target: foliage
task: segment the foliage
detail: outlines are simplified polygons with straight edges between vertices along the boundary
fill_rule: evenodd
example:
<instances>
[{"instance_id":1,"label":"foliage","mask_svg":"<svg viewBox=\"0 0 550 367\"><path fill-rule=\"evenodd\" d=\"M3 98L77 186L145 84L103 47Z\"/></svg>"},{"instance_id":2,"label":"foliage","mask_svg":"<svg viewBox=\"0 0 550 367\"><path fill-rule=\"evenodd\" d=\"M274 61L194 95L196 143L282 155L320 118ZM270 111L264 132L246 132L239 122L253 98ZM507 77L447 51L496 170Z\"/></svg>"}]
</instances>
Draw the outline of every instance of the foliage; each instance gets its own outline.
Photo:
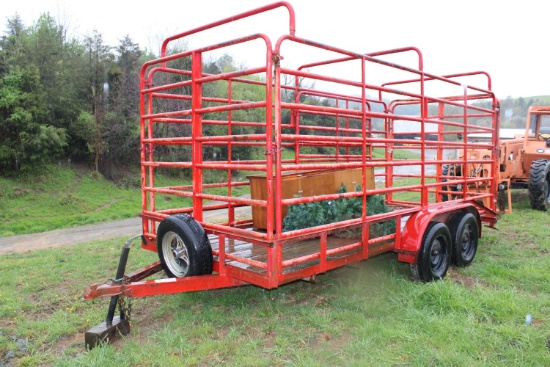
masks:
<instances>
[{"instance_id":1,"label":"foliage","mask_svg":"<svg viewBox=\"0 0 550 367\"><path fill-rule=\"evenodd\" d=\"M39 166L62 157L77 162L93 163L96 170L108 179L120 179L120 172L139 163L139 74L141 65L156 56L142 49L127 35L115 46L105 44L100 32L96 31L79 39L69 37L68 27L47 13L41 15L32 25L26 26L17 15L7 19L6 32L0 38L0 168L3 175L17 173L21 170L36 170ZM218 80L202 83L203 95L212 99L203 101L205 107L220 105L214 98L231 98L235 101L257 102L266 99L265 87L260 84L233 81L230 97L227 81ZM300 115L302 129L299 134L324 134L324 130L315 127L338 126L359 129L360 119L344 119L320 113L308 112ZM523 126L525 113L531 104L548 104L544 96L502 100L502 127ZM235 124L230 134L245 135L265 132L265 108L231 111L233 121L252 122L256 125ZM234 145L229 158L227 146L205 145L203 159L228 160L247 160L259 153L262 159L264 150L256 146ZM223 55L215 59L203 60L203 73L214 75L244 69L229 55ZM188 161L192 154L189 146L166 145L155 147L155 159L167 161ZM304 94L296 101L296 88L284 89L282 97L285 101L325 107L337 107L337 100ZM189 136L191 129L189 124L159 124L155 128L155 137ZM174 112L190 106L188 100L166 98L153 107ZM336 154L336 148L307 143L300 146L300 154ZM203 136L222 136L230 133L224 124L204 123ZM165 73L158 82L175 82L189 80L190 76ZM166 63L170 67L189 70L190 56ZM205 119L226 121L230 116L226 111L204 115ZM240 77L255 82L265 82L265 74L260 73ZM354 147L349 149L340 148L339 154L361 154L361 148ZM290 109L283 109L281 118L284 125L290 123ZM419 113L404 105L397 113L406 115ZM178 53L186 50L186 44L178 43L169 53ZM300 79L298 88L312 89L315 85L306 85L308 80ZM382 103L372 103L368 108L381 113ZM383 119L372 119L371 123L381 129ZM285 85L294 86L295 80L286 75ZM185 86L177 93L188 93L190 86ZM351 103L349 108L360 109L360 104ZM220 176L212 173L212 181ZM284 132L295 133L294 128Z\"/></svg>"},{"instance_id":2,"label":"foliage","mask_svg":"<svg viewBox=\"0 0 550 367\"><path fill-rule=\"evenodd\" d=\"M67 38L67 29L48 14L42 14L32 26L25 27L18 16L8 19L8 32L0 40L0 167L4 173L35 169L39 166L63 156L74 161L93 161L97 170L106 177L113 178L113 167L126 166L138 163L138 139L139 71L144 53L127 35L114 50L104 43L101 34L97 31L81 40Z\"/></svg>"},{"instance_id":3,"label":"foliage","mask_svg":"<svg viewBox=\"0 0 550 367\"><path fill-rule=\"evenodd\" d=\"M513 98L509 96L507 98L500 101L500 108L501 128L509 128L518 129L525 128L526 119L528 110L531 106L546 106L550 105L550 100L548 96L538 96ZM490 107L488 103L483 104L479 104L483 107Z\"/></svg>"},{"instance_id":4,"label":"foliage","mask_svg":"<svg viewBox=\"0 0 550 367\"><path fill-rule=\"evenodd\" d=\"M283 231L288 231L317 226L361 217L362 211L362 197L354 197L350 198L343 198L335 200L328 200L292 205L288 207L288 212L283 221ZM384 195L373 195L367 197L367 216L389 212L389 209L385 203ZM395 221L389 221L370 227L374 235L381 235L390 233L395 231ZM346 186L342 184L337 192L341 194L346 192ZM356 191L361 191L361 187L357 186Z\"/></svg>"},{"instance_id":5,"label":"foliage","mask_svg":"<svg viewBox=\"0 0 550 367\"><path fill-rule=\"evenodd\" d=\"M45 103L39 82L38 69L32 65L23 70L19 67L13 67L0 80L0 168L7 171L17 169L25 163L37 165L48 162L62 155L63 151L67 144L66 130L38 122L44 118L43 111Z\"/></svg>"}]
</instances>

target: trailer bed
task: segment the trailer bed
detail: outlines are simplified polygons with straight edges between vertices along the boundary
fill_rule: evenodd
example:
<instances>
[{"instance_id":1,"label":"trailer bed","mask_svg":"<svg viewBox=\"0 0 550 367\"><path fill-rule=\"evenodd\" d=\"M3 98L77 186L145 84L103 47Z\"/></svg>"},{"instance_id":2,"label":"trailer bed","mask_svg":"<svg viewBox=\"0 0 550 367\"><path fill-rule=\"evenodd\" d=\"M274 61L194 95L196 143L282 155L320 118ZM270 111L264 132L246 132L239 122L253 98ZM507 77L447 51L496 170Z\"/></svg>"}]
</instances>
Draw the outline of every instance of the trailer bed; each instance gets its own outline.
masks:
<instances>
[{"instance_id":1,"label":"trailer bed","mask_svg":"<svg viewBox=\"0 0 550 367\"><path fill-rule=\"evenodd\" d=\"M255 266L248 260L267 266L268 256L268 252L267 247L255 245L245 241L233 239L226 239L225 254L243 260L230 260L225 263L227 267L236 267L254 272L258 274L265 275L267 272L266 268ZM312 266L319 265L320 261L320 239L310 239L306 240L298 241L283 247L282 252L282 261L283 263L302 258L308 258L315 257L314 259L301 263L283 267L282 274L288 274ZM362 252L362 247L361 238L344 238L335 235L327 237L326 256L327 261L335 260ZM369 253L375 253L387 252L393 248L393 243L369 245ZM209 238L214 254L219 253L219 237L210 234ZM219 257L214 255L214 261L219 261Z\"/></svg>"},{"instance_id":2,"label":"trailer bed","mask_svg":"<svg viewBox=\"0 0 550 367\"><path fill-rule=\"evenodd\" d=\"M159 58L144 63L140 76L140 149L142 192L142 248L159 253L159 262L124 276L124 270L130 246L125 244L115 281L88 287L85 298L112 297L108 317L112 322L118 296L138 297L224 288L252 284L269 290L299 279L312 280L319 274L387 252L396 252L397 260L409 264L415 280L428 281L444 278L453 255L463 267L473 260L483 224L493 226L498 218L496 211L499 176L498 148L499 103L491 89L491 78L487 72L475 71L438 76L424 71L424 54L413 46L367 53L356 52L298 37L294 11L288 2L277 2L175 35L164 40ZM288 10L288 33L274 40L258 31L225 41L223 26L279 8ZM187 50L170 50L173 41L201 36L204 31L216 29L221 41ZM258 56L249 65L223 67L212 62L218 53L231 54L236 51ZM166 187L158 176L167 173L182 180ZM305 211L289 227L285 227L293 208ZM474 134L487 134L488 140L470 143L465 137ZM144 280L164 269L169 279ZM488 152L474 158L465 153L474 148ZM391 230L377 231L375 225L391 223ZM209 216L221 210L223 218ZM338 214L330 204L338 201Z\"/></svg>"}]
</instances>

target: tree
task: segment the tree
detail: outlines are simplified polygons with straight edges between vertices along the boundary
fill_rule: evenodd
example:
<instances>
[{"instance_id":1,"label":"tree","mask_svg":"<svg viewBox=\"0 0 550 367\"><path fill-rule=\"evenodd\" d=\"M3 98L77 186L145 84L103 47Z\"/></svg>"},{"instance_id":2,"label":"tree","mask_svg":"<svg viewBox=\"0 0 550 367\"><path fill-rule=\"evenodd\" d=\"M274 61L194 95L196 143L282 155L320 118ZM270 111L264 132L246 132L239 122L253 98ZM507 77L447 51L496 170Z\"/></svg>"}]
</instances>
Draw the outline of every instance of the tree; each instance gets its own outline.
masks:
<instances>
[{"instance_id":1,"label":"tree","mask_svg":"<svg viewBox=\"0 0 550 367\"><path fill-rule=\"evenodd\" d=\"M92 143L92 149L94 156L94 167L96 172L99 172L100 159L105 145L102 138L102 133L107 101L105 94L108 91L104 88L107 84L107 74L109 66L113 59L113 56L110 51L110 47L104 44L101 34L94 29L93 35L86 37L85 43L87 52L84 54L88 61L88 67L86 71L89 84L89 92L87 100L91 107L91 112L95 126L94 132L95 136L91 139Z\"/></svg>"},{"instance_id":2,"label":"tree","mask_svg":"<svg viewBox=\"0 0 550 367\"><path fill-rule=\"evenodd\" d=\"M109 82L110 100L113 104L112 108L127 119L138 118L139 110L139 73L141 65L141 58L143 53L140 49L138 44L134 43L127 34L116 48L117 57L116 61L109 74Z\"/></svg>"},{"instance_id":3,"label":"tree","mask_svg":"<svg viewBox=\"0 0 550 367\"><path fill-rule=\"evenodd\" d=\"M19 16L16 13L13 17L7 20L7 26L8 30L7 35L5 35L0 38L0 76L8 73L9 71L10 65L17 65L21 66L24 64L25 56L25 46L27 39L27 32Z\"/></svg>"},{"instance_id":4,"label":"tree","mask_svg":"<svg viewBox=\"0 0 550 367\"><path fill-rule=\"evenodd\" d=\"M132 41L127 35L116 48L116 60L110 67L108 75L109 82L108 87L108 103L102 132L104 148L100 166L101 172L106 178L115 179L117 168L121 166L126 166L139 160L139 74L141 63L142 52L137 44Z\"/></svg>"},{"instance_id":5,"label":"tree","mask_svg":"<svg viewBox=\"0 0 550 367\"><path fill-rule=\"evenodd\" d=\"M40 81L44 91L47 105L46 123L59 127L69 128L72 122L76 120L82 107L82 100L84 96L82 92L86 82L81 72L81 56L84 48L77 41L66 39L66 32L63 26L56 23L55 19L48 14L42 14L37 21L29 30L28 55L29 61L39 69Z\"/></svg>"},{"instance_id":6,"label":"tree","mask_svg":"<svg viewBox=\"0 0 550 367\"><path fill-rule=\"evenodd\" d=\"M45 163L60 156L67 143L65 129L55 127L41 123L45 109L44 97L39 80L38 70L33 64L24 69L16 66L10 68L9 72L0 79L0 167L5 171L16 170L25 165L31 166Z\"/></svg>"}]
</instances>

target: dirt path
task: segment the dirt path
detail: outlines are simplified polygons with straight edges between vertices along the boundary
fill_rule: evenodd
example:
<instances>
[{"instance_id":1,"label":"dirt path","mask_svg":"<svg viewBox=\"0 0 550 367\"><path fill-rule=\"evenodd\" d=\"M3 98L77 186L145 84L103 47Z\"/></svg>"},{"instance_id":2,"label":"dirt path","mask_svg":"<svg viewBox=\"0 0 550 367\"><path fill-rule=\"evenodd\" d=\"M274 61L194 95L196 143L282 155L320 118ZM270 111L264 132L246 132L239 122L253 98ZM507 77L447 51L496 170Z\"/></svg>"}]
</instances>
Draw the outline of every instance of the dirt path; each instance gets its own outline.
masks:
<instances>
[{"instance_id":1,"label":"dirt path","mask_svg":"<svg viewBox=\"0 0 550 367\"><path fill-rule=\"evenodd\" d=\"M141 234L141 218L131 218L123 220L83 226L73 228L56 230L47 232L5 237L0 237L0 254L19 253L33 250L58 247L93 241L125 236L132 236ZM214 222L224 211L217 211L206 212L203 218L207 221ZM250 216L250 207L236 208L236 216Z\"/></svg>"}]
</instances>

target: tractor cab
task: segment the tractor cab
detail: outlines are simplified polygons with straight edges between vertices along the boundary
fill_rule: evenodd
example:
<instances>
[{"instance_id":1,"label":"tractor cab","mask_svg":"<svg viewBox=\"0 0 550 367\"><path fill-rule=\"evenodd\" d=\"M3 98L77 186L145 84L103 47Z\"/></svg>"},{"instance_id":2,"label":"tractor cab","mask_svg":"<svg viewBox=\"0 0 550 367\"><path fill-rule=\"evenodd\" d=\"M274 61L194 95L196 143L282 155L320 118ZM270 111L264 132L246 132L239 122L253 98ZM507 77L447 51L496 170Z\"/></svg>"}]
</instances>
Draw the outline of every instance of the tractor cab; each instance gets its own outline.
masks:
<instances>
[{"instance_id":1,"label":"tractor cab","mask_svg":"<svg viewBox=\"0 0 550 367\"><path fill-rule=\"evenodd\" d=\"M527 137L524 141L523 146L525 166L529 168L533 161L540 159L550 159L550 106L534 106L529 109L525 133Z\"/></svg>"},{"instance_id":2,"label":"tractor cab","mask_svg":"<svg viewBox=\"0 0 550 367\"><path fill-rule=\"evenodd\" d=\"M544 141L546 142L546 146L550 148L550 107L539 107L530 112L528 120L529 123L527 127L529 134L528 136L533 138L533 140Z\"/></svg>"}]
</instances>

